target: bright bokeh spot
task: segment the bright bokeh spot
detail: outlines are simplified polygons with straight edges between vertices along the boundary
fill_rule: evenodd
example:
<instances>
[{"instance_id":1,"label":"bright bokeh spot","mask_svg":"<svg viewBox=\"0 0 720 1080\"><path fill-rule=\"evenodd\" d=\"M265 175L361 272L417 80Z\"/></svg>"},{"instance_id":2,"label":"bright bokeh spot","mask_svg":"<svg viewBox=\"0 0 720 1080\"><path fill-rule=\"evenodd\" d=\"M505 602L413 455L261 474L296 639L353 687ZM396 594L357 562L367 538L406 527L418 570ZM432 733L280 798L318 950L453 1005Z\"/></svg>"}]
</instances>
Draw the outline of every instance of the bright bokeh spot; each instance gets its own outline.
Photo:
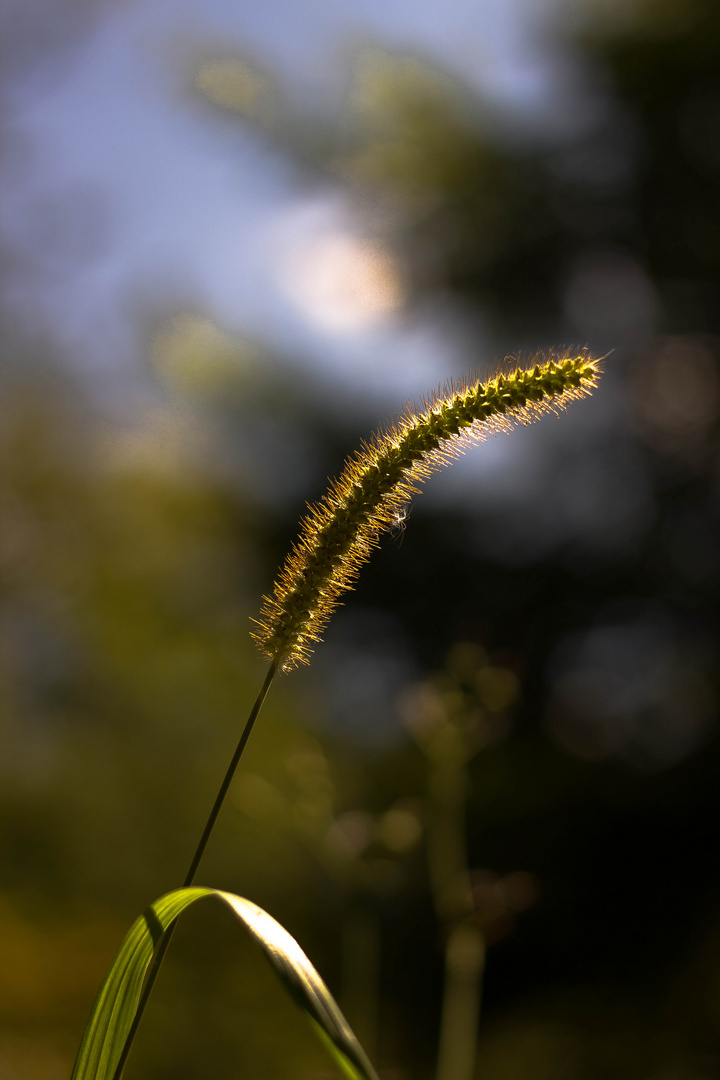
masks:
<instances>
[{"instance_id":1,"label":"bright bokeh spot","mask_svg":"<svg viewBox=\"0 0 720 1080\"><path fill-rule=\"evenodd\" d=\"M399 270L393 257L380 246L346 232L337 232L307 240L293 249L281 264L280 279L283 288L293 302L310 321L331 332L354 333L369 329L387 319L401 307L404 299L404 291Z\"/></svg>"}]
</instances>

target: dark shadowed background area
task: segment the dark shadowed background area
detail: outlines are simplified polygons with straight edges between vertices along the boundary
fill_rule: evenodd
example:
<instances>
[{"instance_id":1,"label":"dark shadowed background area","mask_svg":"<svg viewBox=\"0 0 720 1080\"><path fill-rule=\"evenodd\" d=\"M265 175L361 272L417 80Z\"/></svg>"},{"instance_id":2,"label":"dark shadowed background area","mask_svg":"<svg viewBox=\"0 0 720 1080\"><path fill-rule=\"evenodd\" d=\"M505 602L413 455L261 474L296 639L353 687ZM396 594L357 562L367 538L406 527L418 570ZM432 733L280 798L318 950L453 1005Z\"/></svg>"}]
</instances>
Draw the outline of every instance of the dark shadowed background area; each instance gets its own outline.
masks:
<instances>
[{"instance_id":1,"label":"dark shadowed background area","mask_svg":"<svg viewBox=\"0 0 720 1080\"><path fill-rule=\"evenodd\" d=\"M706 1080L720 1076L720 733L718 729L720 515L720 10L714 0L612 0L372 5L183 3L12 0L2 8L0 515L0 1080L65 1079L99 982L129 924L151 900L179 884L264 669L247 633L304 509L363 436L446 379L570 343L607 355L599 391L561 416L489 441L432 479L334 618L309 668L275 683L200 873L200 882L247 895L280 919L316 963L387 1080L434 1077L451 921L438 894L438 821L467 853L475 912L467 921L487 946L476 1074L486 1080ZM204 1076L309 1079L335 1075L313 1033L225 911L208 906L185 915L125 1077L188 1080Z\"/></svg>"}]
</instances>

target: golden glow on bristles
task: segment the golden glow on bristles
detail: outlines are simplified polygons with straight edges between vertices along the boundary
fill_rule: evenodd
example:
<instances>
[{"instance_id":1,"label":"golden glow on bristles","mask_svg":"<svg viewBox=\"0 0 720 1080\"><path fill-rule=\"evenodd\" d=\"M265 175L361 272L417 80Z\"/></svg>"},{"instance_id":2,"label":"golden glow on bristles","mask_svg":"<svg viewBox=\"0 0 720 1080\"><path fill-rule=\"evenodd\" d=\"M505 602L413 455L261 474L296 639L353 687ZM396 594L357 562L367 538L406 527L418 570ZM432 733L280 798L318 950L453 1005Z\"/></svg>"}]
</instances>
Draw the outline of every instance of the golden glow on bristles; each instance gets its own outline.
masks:
<instances>
[{"instance_id":1,"label":"golden glow on bristles","mask_svg":"<svg viewBox=\"0 0 720 1080\"><path fill-rule=\"evenodd\" d=\"M344 591L352 587L362 566L378 543L381 533L403 520L407 504L427 476L491 433L507 431L517 423L527 424L550 411L558 412L571 401L586 396L595 388L600 371L599 362L583 351L579 354L544 356L530 367L497 374L486 382L452 382L414 408L408 407L392 426L378 432L351 457L320 502L309 506L307 516L301 521L300 534L275 583L273 596L263 598L261 617L252 635L266 658L279 661L284 672L306 662Z\"/></svg>"}]
</instances>

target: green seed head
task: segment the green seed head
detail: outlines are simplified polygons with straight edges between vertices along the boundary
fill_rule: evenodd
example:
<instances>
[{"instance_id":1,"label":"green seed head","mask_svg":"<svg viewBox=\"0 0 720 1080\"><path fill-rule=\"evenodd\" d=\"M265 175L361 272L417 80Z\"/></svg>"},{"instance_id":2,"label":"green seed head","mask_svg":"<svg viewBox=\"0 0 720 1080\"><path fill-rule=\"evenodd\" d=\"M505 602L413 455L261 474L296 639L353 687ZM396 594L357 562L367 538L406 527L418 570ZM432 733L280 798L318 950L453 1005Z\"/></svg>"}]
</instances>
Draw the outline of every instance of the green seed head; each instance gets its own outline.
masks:
<instances>
[{"instance_id":1,"label":"green seed head","mask_svg":"<svg viewBox=\"0 0 720 1080\"><path fill-rule=\"evenodd\" d=\"M351 588L382 533L405 518L408 502L428 475L491 433L509 430L516 423L528 424L548 411L560 412L571 401L589 394L595 388L600 371L599 361L582 352L544 358L542 363L500 374L485 382L452 383L414 409L408 408L395 424L379 432L350 459L319 504L308 506L308 513L301 523L300 534L275 583L273 595L264 598L261 616L252 635L264 656L277 661L285 671L307 662L342 593Z\"/></svg>"}]
</instances>

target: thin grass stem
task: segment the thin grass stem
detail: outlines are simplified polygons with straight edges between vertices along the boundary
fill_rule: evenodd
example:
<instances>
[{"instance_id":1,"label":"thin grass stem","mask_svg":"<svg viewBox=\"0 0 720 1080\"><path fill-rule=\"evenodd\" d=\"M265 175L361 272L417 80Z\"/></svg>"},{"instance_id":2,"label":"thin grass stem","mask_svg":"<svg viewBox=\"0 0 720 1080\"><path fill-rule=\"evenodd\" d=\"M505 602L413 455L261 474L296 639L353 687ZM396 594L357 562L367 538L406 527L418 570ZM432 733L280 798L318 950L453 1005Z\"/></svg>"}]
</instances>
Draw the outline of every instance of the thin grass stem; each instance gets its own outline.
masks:
<instances>
[{"instance_id":1,"label":"thin grass stem","mask_svg":"<svg viewBox=\"0 0 720 1080\"><path fill-rule=\"evenodd\" d=\"M273 660L258 694L244 727L237 746L221 785L183 883L184 888L192 885L212 832L259 713L265 700L270 686L280 666L280 660ZM120 1080L158 974L171 942L177 923L176 919L167 929L158 942L153 960L149 968L135 1015L112 1080Z\"/></svg>"}]
</instances>

